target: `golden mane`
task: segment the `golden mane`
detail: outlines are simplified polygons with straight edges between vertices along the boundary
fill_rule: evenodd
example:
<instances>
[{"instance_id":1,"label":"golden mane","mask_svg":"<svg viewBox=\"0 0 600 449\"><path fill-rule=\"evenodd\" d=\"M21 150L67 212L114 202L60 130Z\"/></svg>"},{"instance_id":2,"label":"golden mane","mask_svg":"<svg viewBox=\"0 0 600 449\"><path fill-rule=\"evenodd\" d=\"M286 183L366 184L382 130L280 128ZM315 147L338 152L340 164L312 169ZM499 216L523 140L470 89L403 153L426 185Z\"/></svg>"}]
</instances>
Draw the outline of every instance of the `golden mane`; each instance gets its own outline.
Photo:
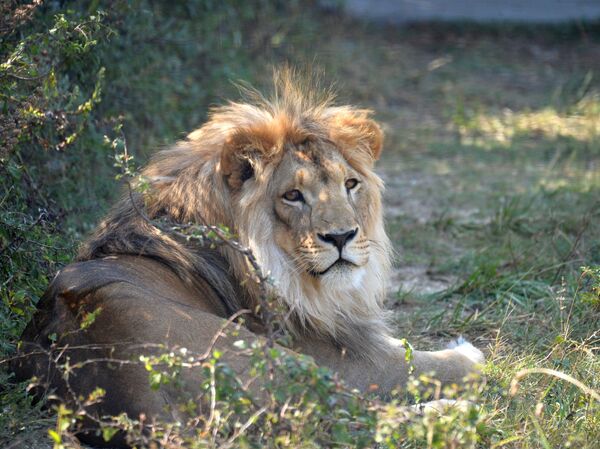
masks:
<instances>
[{"instance_id":1,"label":"golden mane","mask_svg":"<svg viewBox=\"0 0 600 449\"><path fill-rule=\"evenodd\" d=\"M279 296L290 311L288 326L293 333L313 332L333 340L355 353L367 356L381 350L381 340L388 338L386 315L382 306L390 264L390 245L384 230L380 194L383 184L371 169L382 148L382 132L370 116L370 111L346 106L334 106L329 91L323 94L298 80L289 71L276 75L274 94L269 98L247 88L245 102L232 102L212 110L206 124L172 147L156 154L142 174L151 182L150 194L136 194L131 199L128 194L120 201L80 250L79 261L119 254L143 255L162 261L177 273L183 280L192 284L199 278L206 280L217 292L229 315L242 308L254 308L259 293L255 284L247 281L251 271L242 255L226 247L199 249L158 230L139 216L137 209L144 206L150 218L166 218L176 221L227 225L252 251L263 268L274 278ZM366 212L371 218L365 231L374 248L362 281L343 290L330 284L317 288L302 281L272 237L272 219L265 197L268 184L286 147L308 140L332 143L350 164L379 193ZM245 183L251 173L252 183Z\"/></svg>"}]
</instances>

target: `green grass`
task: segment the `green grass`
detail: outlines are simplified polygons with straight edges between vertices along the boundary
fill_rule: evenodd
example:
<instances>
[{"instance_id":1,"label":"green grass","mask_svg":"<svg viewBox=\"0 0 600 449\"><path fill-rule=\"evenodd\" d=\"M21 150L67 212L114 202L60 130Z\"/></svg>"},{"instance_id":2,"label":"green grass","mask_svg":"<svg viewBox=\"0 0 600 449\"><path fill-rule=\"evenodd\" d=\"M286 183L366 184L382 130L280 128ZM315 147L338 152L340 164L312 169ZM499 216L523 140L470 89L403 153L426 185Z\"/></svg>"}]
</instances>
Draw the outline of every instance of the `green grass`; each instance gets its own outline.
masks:
<instances>
[{"instance_id":1,"label":"green grass","mask_svg":"<svg viewBox=\"0 0 600 449\"><path fill-rule=\"evenodd\" d=\"M398 251L399 287L389 295L398 334L420 349L437 348L461 333L487 353L487 384L476 400L482 405L475 417L436 423L437 447L563 448L594 448L600 440L600 404L574 384L547 374L531 373L521 378L517 390L510 386L521 369L554 369L598 392L600 388L600 279L580 267L600 267L600 58L599 26L534 28L433 25L401 29L385 28L314 14L303 14L294 5L289 16L277 15L268 5L226 29L219 27L236 13L229 7L205 11L206 23L191 11L144 5L146 12L128 19L132 32L100 42L91 60L72 60L63 80L66 87L79 70L88 74L75 104L91 96L100 66L106 67L101 102L93 109L91 122L80 142L62 153L38 152L37 140L22 141L17 152L2 153L2 173L14 181L2 183L2 247L10 248L3 260L0 356L9 353L51 275L71 258L77 241L89 229L116 195L110 150L100 143L116 122L122 122L130 148L143 161L158 145L170 142L201 123L210 104L235 94L227 78L250 80L259 86L268 86L272 63L315 61L329 80L337 80L341 100L374 109L386 132L386 149L379 169L386 181L387 228ZM12 438L25 426L47 427L46 417L25 398L22 388L10 387L2 393L0 440ZM405 447L427 447L427 424L417 423L399 437ZM51 21L51 10L43 10L36 18L40 31ZM255 13L265 28L250 26ZM51 212L37 221L39 206ZM206 49L193 43L209 39Z\"/></svg>"}]
</instances>

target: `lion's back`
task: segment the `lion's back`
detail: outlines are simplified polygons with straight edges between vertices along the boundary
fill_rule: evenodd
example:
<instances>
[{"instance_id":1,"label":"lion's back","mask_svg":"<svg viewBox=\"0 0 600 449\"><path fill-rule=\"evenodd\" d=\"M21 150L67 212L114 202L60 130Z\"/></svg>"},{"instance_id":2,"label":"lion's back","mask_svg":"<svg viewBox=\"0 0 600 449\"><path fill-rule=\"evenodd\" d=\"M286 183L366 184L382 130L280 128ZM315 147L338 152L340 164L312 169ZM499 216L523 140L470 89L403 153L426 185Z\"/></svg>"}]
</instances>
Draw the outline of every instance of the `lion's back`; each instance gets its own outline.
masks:
<instances>
[{"instance_id":1,"label":"lion's back","mask_svg":"<svg viewBox=\"0 0 600 449\"><path fill-rule=\"evenodd\" d=\"M68 347L72 357L83 360L87 357L105 357L105 349L90 349L123 342L146 344L169 344L168 336L156 332L161 319L167 312L180 316L184 321L191 311L220 316L225 313L212 305L219 300L208 284L203 288L190 288L171 270L161 263L148 258L127 256L115 256L70 264L60 271L53 280L38 304L36 313L22 334L19 353L11 365L18 381L23 381L35 376L47 382L55 389L59 380L49 362L53 353ZM200 333L202 323L194 323ZM115 354L114 349L110 349L111 357ZM76 353L74 348L81 348Z\"/></svg>"}]
</instances>

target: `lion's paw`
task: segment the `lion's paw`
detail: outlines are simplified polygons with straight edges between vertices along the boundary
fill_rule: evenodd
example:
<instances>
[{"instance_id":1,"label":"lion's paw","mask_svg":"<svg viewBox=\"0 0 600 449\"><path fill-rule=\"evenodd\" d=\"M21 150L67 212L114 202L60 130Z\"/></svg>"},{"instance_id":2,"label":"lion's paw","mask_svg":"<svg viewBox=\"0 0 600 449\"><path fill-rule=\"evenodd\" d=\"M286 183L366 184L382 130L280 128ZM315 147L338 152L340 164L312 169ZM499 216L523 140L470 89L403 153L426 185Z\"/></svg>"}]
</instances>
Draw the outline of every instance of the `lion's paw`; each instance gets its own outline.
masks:
<instances>
[{"instance_id":1,"label":"lion's paw","mask_svg":"<svg viewBox=\"0 0 600 449\"><path fill-rule=\"evenodd\" d=\"M453 350L459 353L467 358L473 362L479 364L483 364L485 360L483 353L466 340L461 336L448 344L448 348Z\"/></svg>"}]
</instances>

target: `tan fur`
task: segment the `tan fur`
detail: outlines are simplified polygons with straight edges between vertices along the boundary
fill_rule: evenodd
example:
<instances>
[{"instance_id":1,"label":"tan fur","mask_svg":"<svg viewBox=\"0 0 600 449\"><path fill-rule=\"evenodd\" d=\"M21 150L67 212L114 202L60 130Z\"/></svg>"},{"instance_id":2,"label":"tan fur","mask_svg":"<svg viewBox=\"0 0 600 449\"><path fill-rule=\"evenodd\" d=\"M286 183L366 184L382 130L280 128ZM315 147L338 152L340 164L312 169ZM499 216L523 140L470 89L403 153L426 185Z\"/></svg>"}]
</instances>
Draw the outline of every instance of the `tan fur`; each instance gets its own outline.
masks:
<instances>
[{"instance_id":1,"label":"tan fur","mask_svg":"<svg viewBox=\"0 0 600 449\"><path fill-rule=\"evenodd\" d=\"M369 111L332 105L331 98L303 88L288 73L278 77L274 95L268 100L253 91L246 102L228 104L213 110L207 123L171 148L158 153L142 174L152 183L148 193L124 196L81 249L78 263L69 267L55 279L41 303L40 311L25 333L24 340L47 346L47 336L53 333L68 335L67 340L75 345L83 343L69 328L81 320L78 310L102 306L101 318L86 330L86 343L120 344L125 341L168 343L190 348L200 353L206 349L221 321L242 309L256 309L259 292L246 258L228 247L200 248L156 229L138 213L144 209L151 219L227 225L254 254L263 269L274 278L276 292L287 312L286 327L295 335L294 348L339 372L353 386L365 389L372 384L379 385L383 394L407 381L408 369L400 343L391 337L383 304L390 264L390 243L384 229L381 196L383 184L372 168L382 149L383 137L380 127L371 119ZM443 382L459 382L481 359L480 352L463 346L438 352L414 352L416 372L436 371ZM142 373L129 373L121 379L130 390L108 395L106 411L161 413L146 387L140 385L146 374ZM42 373L48 366L38 361L15 368L24 376ZM233 354L226 360L241 374L247 369L244 359ZM351 236L343 247L336 247L329 236L346 232ZM300 190L305 201L285 201L285 192ZM258 334L263 324L255 319L248 326ZM94 372L87 377L101 381L106 373ZM345 182L356 178L360 183L348 190ZM135 395L135 407L128 402L129 395ZM245 330L241 335L250 338L255 334ZM232 344L225 338L222 346Z\"/></svg>"}]
</instances>

